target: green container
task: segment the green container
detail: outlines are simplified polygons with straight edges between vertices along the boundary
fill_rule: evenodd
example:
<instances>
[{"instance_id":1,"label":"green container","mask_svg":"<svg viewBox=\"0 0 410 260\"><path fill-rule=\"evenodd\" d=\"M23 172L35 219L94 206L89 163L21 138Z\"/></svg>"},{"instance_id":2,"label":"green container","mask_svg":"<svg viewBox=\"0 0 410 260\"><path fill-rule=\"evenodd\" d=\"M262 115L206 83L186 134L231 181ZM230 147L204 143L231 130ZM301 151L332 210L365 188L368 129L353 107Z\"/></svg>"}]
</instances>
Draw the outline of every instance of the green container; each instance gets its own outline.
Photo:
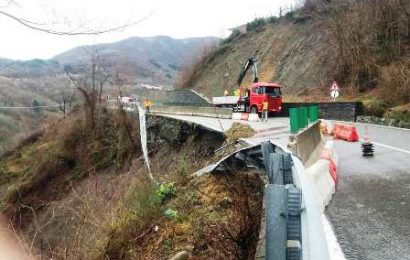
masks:
<instances>
[{"instance_id":1,"label":"green container","mask_svg":"<svg viewBox=\"0 0 410 260\"><path fill-rule=\"evenodd\" d=\"M318 119L318 110L319 112L318 106L310 106L309 109L309 122L312 123L316 122Z\"/></svg>"},{"instance_id":2,"label":"green container","mask_svg":"<svg viewBox=\"0 0 410 260\"><path fill-rule=\"evenodd\" d=\"M298 126L299 121L298 116L298 109L296 108L290 108L289 111L290 121L290 125L291 133L297 133L299 129L299 124Z\"/></svg>"},{"instance_id":3,"label":"green container","mask_svg":"<svg viewBox=\"0 0 410 260\"><path fill-rule=\"evenodd\" d=\"M304 128L308 126L308 111L307 107L302 107L298 108L298 117L299 121L298 123L299 129Z\"/></svg>"}]
</instances>

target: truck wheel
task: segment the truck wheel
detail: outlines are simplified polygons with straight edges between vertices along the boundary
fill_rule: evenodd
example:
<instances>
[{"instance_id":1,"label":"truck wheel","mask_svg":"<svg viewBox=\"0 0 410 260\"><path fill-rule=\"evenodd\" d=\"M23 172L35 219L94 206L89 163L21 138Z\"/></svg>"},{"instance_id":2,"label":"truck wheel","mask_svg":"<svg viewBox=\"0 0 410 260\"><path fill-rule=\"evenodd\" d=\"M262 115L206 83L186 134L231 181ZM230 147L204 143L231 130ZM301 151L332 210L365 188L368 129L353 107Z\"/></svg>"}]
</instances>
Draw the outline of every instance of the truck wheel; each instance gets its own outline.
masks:
<instances>
[{"instance_id":1,"label":"truck wheel","mask_svg":"<svg viewBox=\"0 0 410 260\"><path fill-rule=\"evenodd\" d=\"M254 106L252 107L250 112L253 114L257 114L258 112L256 107Z\"/></svg>"}]
</instances>

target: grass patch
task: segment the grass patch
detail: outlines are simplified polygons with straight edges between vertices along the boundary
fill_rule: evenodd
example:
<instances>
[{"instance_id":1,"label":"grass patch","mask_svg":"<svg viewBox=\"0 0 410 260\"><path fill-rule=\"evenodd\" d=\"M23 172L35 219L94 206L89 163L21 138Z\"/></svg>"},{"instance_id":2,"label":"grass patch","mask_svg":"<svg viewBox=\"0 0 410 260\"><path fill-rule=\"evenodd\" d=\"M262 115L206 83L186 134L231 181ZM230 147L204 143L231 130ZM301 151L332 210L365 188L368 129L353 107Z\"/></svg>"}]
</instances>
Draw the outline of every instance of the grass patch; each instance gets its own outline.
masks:
<instances>
[{"instance_id":1,"label":"grass patch","mask_svg":"<svg viewBox=\"0 0 410 260\"><path fill-rule=\"evenodd\" d=\"M384 114L384 117L398 120L403 121L407 123L410 123L410 102L409 104L395 107L387 110Z\"/></svg>"}]
</instances>

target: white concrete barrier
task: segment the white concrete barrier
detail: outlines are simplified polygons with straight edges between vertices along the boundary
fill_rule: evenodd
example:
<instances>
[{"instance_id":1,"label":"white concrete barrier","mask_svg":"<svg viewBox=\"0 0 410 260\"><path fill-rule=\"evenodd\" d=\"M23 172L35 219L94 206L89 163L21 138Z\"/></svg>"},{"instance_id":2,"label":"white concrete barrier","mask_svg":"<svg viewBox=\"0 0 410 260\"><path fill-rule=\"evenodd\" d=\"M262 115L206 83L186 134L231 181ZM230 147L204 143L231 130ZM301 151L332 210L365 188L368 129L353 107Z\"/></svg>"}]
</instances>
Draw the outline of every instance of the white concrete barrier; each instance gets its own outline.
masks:
<instances>
[{"instance_id":1,"label":"white concrete barrier","mask_svg":"<svg viewBox=\"0 0 410 260\"><path fill-rule=\"evenodd\" d=\"M328 160L320 159L306 170L306 173L311 180L314 184L314 188L316 193L318 204L321 205L322 212L324 212L325 208L329 203L332 197L335 192L335 183L329 171L329 166L330 162Z\"/></svg>"},{"instance_id":2,"label":"white concrete barrier","mask_svg":"<svg viewBox=\"0 0 410 260\"><path fill-rule=\"evenodd\" d=\"M166 114L181 115L200 116L209 117L222 118L231 119L232 115L232 109L225 108L207 107L202 107L180 106L161 106L155 105L151 107L150 112L156 114Z\"/></svg>"},{"instance_id":3,"label":"white concrete barrier","mask_svg":"<svg viewBox=\"0 0 410 260\"><path fill-rule=\"evenodd\" d=\"M232 119L235 120L240 120L241 118L241 113L240 113L234 112L236 113L232 113Z\"/></svg>"},{"instance_id":4,"label":"white concrete barrier","mask_svg":"<svg viewBox=\"0 0 410 260\"><path fill-rule=\"evenodd\" d=\"M252 121L255 122L260 121L259 115L256 113L250 113L248 119L248 121Z\"/></svg>"},{"instance_id":5,"label":"white concrete barrier","mask_svg":"<svg viewBox=\"0 0 410 260\"><path fill-rule=\"evenodd\" d=\"M330 152L331 158L334 163L335 164L337 169L338 169L338 156L336 152L335 153L334 145L334 141L327 141L324 147L324 149L328 149Z\"/></svg>"}]
</instances>

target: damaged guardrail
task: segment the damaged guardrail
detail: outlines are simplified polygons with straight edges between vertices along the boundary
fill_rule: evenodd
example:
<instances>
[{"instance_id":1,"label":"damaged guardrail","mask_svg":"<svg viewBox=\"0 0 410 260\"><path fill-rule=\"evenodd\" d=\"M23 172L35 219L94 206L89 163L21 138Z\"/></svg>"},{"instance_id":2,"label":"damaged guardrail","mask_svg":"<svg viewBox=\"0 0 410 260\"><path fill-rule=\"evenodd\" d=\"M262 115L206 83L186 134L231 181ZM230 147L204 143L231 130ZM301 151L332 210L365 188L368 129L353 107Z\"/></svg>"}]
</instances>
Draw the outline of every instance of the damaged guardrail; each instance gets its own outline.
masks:
<instances>
[{"instance_id":1,"label":"damaged guardrail","mask_svg":"<svg viewBox=\"0 0 410 260\"><path fill-rule=\"evenodd\" d=\"M300 259L321 260L326 260L330 259L321 219L321 211L316 199L311 180L306 176L303 164L299 159L291 154L289 150L271 142L266 142L261 144L241 149L224 158L218 162L199 171L195 175L199 176L206 173L214 172L235 171L244 167L261 169L266 173L268 181L265 191L265 218L266 236L260 236L260 245L262 245L257 253L256 259L282 260L289 259L296 260Z\"/></svg>"}]
</instances>

